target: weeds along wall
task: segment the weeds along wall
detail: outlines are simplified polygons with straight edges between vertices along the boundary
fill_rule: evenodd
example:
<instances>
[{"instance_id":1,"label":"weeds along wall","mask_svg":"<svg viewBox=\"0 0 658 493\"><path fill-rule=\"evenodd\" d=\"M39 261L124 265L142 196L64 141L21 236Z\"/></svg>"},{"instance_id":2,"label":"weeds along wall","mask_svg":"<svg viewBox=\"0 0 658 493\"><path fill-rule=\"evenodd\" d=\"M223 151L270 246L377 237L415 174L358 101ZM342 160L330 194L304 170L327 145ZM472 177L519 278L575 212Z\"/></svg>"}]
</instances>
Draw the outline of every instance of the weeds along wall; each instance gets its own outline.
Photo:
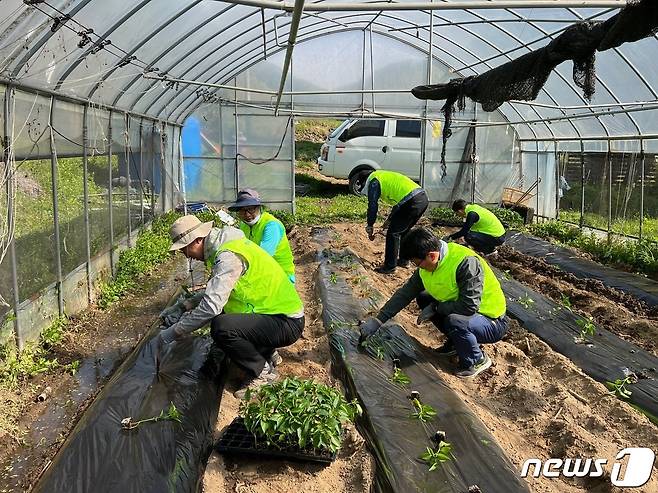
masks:
<instances>
[{"instance_id":1,"label":"weeds along wall","mask_svg":"<svg viewBox=\"0 0 658 493\"><path fill-rule=\"evenodd\" d=\"M95 300L94 286L99 279L114 274L120 250L132 246L139 230L148 225L154 217L173 208L181 199L180 150L180 127L161 121L91 105L86 105L41 93L0 85L0 131L2 138L0 205L0 343L13 336L19 346L38 337L41 329L58 316L75 314Z\"/></svg>"}]
</instances>

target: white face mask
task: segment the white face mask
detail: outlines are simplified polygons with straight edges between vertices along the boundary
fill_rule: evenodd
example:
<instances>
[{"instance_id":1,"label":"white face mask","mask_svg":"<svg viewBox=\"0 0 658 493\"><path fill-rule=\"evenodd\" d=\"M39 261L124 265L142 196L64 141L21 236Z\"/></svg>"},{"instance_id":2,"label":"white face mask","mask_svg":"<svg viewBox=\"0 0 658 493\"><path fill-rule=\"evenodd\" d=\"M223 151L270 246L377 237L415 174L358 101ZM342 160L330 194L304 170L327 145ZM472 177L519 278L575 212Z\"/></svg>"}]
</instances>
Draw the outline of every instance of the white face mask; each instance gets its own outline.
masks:
<instances>
[{"instance_id":1,"label":"white face mask","mask_svg":"<svg viewBox=\"0 0 658 493\"><path fill-rule=\"evenodd\" d=\"M259 214L251 221L246 221L244 222L250 226L251 226L255 225L259 220L261 216L261 214Z\"/></svg>"}]
</instances>

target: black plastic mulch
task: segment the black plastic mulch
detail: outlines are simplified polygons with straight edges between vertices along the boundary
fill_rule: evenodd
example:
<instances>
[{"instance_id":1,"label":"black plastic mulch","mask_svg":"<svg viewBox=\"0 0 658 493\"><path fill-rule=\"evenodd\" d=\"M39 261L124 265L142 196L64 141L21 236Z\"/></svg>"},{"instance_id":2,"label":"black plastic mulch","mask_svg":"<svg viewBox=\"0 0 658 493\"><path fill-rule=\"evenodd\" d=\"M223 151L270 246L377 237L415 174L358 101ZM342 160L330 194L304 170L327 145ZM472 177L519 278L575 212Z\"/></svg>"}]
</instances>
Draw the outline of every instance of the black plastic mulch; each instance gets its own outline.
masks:
<instances>
[{"instance_id":1,"label":"black plastic mulch","mask_svg":"<svg viewBox=\"0 0 658 493\"><path fill-rule=\"evenodd\" d=\"M551 348L567 357L592 378L603 383L626 378L631 372L639 377L638 383L626 386L632 392L628 401L654 416L658 416L658 358L631 343L620 338L603 327L597 326L595 335L587 337L588 343L575 343L582 330L577 321L584 319L526 286L497 272L497 274L507 298L507 313L516 319L528 330L548 344Z\"/></svg>"},{"instance_id":2,"label":"black plastic mulch","mask_svg":"<svg viewBox=\"0 0 658 493\"><path fill-rule=\"evenodd\" d=\"M543 259L548 263L560 267L563 271L568 272L582 279L596 279L601 281L607 286L631 295L643 301L650 307L658 307L658 282L632 273L617 270L600 264L596 262L579 257L566 248L556 245L536 237L528 236L518 232L508 235L505 244L514 248L524 254Z\"/></svg>"},{"instance_id":3,"label":"black plastic mulch","mask_svg":"<svg viewBox=\"0 0 658 493\"><path fill-rule=\"evenodd\" d=\"M348 264L353 270L359 259L348 254L330 254L321 258L316 284L323 306L323 320L329 335L333 366L346 388L349 398L358 398L365 412L357 423L377 461L375 487L380 491L410 492L466 493L469 487L475 485L486 493L505 493L528 492L528 487L486 427L448 385L443 380L439 373L428 361L424 353L425 349L405 333L399 325L388 323L371 339L368 351L358 347L357 321L364 316L373 303L370 299L358 300L353 295L351 285L346 282L344 270ZM419 459L428 447L434 447L433 436L439 430L446 432L446 440L452 444L453 458L430 472L428 465ZM424 423L411 417L414 408L408 396L412 390L420 391L420 400L434 408L438 413L431 421ZM392 358L399 358L401 367L412 383L404 387L389 380L393 372Z\"/></svg>"},{"instance_id":4,"label":"black plastic mulch","mask_svg":"<svg viewBox=\"0 0 658 493\"><path fill-rule=\"evenodd\" d=\"M32 492L58 492L92 492L200 492L206 462L212 449L213 428L216 422L223 385L223 353L214 347L209 337L194 337L164 346L157 336L157 328L153 327L149 333L116 372L80 420ZM129 416L135 420L156 416L169 408L171 402L181 413L182 423L166 421L144 423L134 430L122 430L121 420Z\"/></svg>"}]
</instances>

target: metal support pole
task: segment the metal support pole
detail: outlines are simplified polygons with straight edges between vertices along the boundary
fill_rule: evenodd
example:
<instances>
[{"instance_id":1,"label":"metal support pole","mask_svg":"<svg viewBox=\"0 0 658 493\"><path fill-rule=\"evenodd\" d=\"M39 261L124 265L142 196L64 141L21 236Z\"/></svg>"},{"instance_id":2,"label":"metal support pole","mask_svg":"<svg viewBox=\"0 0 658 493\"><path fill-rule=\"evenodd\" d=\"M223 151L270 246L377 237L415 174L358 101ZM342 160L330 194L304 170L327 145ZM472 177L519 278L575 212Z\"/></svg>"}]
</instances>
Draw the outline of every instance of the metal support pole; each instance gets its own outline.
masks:
<instances>
[{"instance_id":1,"label":"metal support pole","mask_svg":"<svg viewBox=\"0 0 658 493\"><path fill-rule=\"evenodd\" d=\"M163 213L165 212L167 196L166 189L166 178L167 180L166 171L166 128L164 122L160 122L160 169L161 179L160 190L161 194L160 198L161 208L160 212Z\"/></svg>"},{"instance_id":2,"label":"metal support pole","mask_svg":"<svg viewBox=\"0 0 658 493\"><path fill-rule=\"evenodd\" d=\"M555 204L556 208L555 215L555 219L559 219L560 203L560 178L561 174L560 165L558 154L557 142L553 140L554 150L554 155L555 177Z\"/></svg>"},{"instance_id":3,"label":"metal support pole","mask_svg":"<svg viewBox=\"0 0 658 493\"><path fill-rule=\"evenodd\" d=\"M144 122L143 118L140 119L139 134L139 171L140 193L140 223L142 228L144 225L144 188L145 190L143 175L144 171L143 166L144 151L143 140L143 126Z\"/></svg>"},{"instance_id":4,"label":"metal support pole","mask_svg":"<svg viewBox=\"0 0 658 493\"><path fill-rule=\"evenodd\" d=\"M235 174L234 178L235 182L236 197L239 190L239 159L238 155L240 150L239 141L239 130L238 107L235 103L234 109L235 143Z\"/></svg>"},{"instance_id":5,"label":"metal support pole","mask_svg":"<svg viewBox=\"0 0 658 493\"><path fill-rule=\"evenodd\" d=\"M108 193L109 224L110 228L110 264L112 277L115 275L114 254L114 239L113 216L112 178L112 168L113 140L112 111L109 112L108 139L109 143L108 150Z\"/></svg>"},{"instance_id":6,"label":"metal support pole","mask_svg":"<svg viewBox=\"0 0 658 493\"><path fill-rule=\"evenodd\" d=\"M275 116L278 116L278 110L283 90L284 89L288 70L292 56L301 17L304 6L304 0L295 0L295 4L291 21L289 35L288 44L285 57L275 108Z\"/></svg>"},{"instance_id":7,"label":"metal support pole","mask_svg":"<svg viewBox=\"0 0 658 493\"><path fill-rule=\"evenodd\" d=\"M88 150L89 146L88 125L88 114L89 104L84 106L83 117L83 127L82 131L83 143L83 196L84 218L85 235L86 257L86 266L87 288L88 303L91 304L92 300L91 256L90 237L89 203L88 186Z\"/></svg>"},{"instance_id":8,"label":"metal support pole","mask_svg":"<svg viewBox=\"0 0 658 493\"><path fill-rule=\"evenodd\" d=\"M607 141L607 150L605 158L607 167L608 181L608 200L607 223L608 241L610 241L612 237L612 162L610 150L610 141Z\"/></svg>"},{"instance_id":9,"label":"metal support pole","mask_svg":"<svg viewBox=\"0 0 658 493\"><path fill-rule=\"evenodd\" d=\"M179 182L179 189L182 199L184 209L184 213L186 216L188 212L187 207L187 201L185 180L184 165L183 155L182 140L182 132L179 131L177 142L178 144L178 160L177 164L179 173L178 172ZM177 130L174 128L174 132Z\"/></svg>"},{"instance_id":10,"label":"metal support pole","mask_svg":"<svg viewBox=\"0 0 658 493\"><path fill-rule=\"evenodd\" d=\"M15 238L14 234L15 216L13 193L14 189L10 181L14 179L13 170L9 169L12 159L10 150L13 148L13 122L10 128L10 121L13 121L14 115L12 111L12 103L15 96L13 86L7 86L5 93L4 110L4 134L5 138L4 155L4 160L7 177L6 188L8 199L8 229L10 236L9 250L11 266L13 303L14 318L13 321L13 333L15 344L19 351L23 349L23 345L20 336L20 330L18 312L18 307L20 303L17 268L17 257L15 247Z\"/></svg>"},{"instance_id":11,"label":"metal support pole","mask_svg":"<svg viewBox=\"0 0 658 493\"><path fill-rule=\"evenodd\" d=\"M266 43L267 45L266 37L265 18L264 9L261 9L261 24L262 28L263 46L263 54L264 60L267 60L267 48Z\"/></svg>"},{"instance_id":12,"label":"metal support pole","mask_svg":"<svg viewBox=\"0 0 658 493\"><path fill-rule=\"evenodd\" d=\"M127 112L124 116L124 157L126 164L126 177L127 181L126 192L127 223L128 231L128 247L132 247L132 238L131 240L132 232L131 215L130 206L131 208L130 195L131 178L130 169L130 122Z\"/></svg>"},{"instance_id":13,"label":"metal support pole","mask_svg":"<svg viewBox=\"0 0 658 493\"><path fill-rule=\"evenodd\" d=\"M477 103L473 102L473 143L471 159L471 198L470 196L471 203L475 203L476 192L477 186L476 180L477 176L477 163L476 159L477 153L477 126L475 125L477 121Z\"/></svg>"},{"instance_id":14,"label":"metal support pole","mask_svg":"<svg viewBox=\"0 0 658 493\"><path fill-rule=\"evenodd\" d=\"M427 117L429 106L428 100L425 100L422 114L420 134L420 146L421 150L420 161L420 183L421 187L425 187L425 167L426 159L427 129ZM433 54L432 55L433 41L433 34L434 18L430 10L429 48L428 48L426 80L427 84L431 84L432 76Z\"/></svg>"},{"instance_id":15,"label":"metal support pole","mask_svg":"<svg viewBox=\"0 0 658 493\"><path fill-rule=\"evenodd\" d=\"M642 240L643 236L644 210L644 203L645 181L645 160L646 158L644 148L644 140L640 138L640 152L641 174L640 206L640 214L639 235L639 239Z\"/></svg>"},{"instance_id":16,"label":"metal support pole","mask_svg":"<svg viewBox=\"0 0 658 493\"><path fill-rule=\"evenodd\" d=\"M536 142L536 155L535 153L536 159L536 178L538 181L537 185L537 189L535 197L536 208L535 209L535 214L538 218L540 216L539 203L540 187L539 178L540 180L539 165L539 149L538 142Z\"/></svg>"},{"instance_id":17,"label":"metal support pole","mask_svg":"<svg viewBox=\"0 0 658 493\"><path fill-rule=\"evenodd\" d=\"M61 243L60 238L58 198L58 162L57 162L55 141L53 127L53 118L55 105L56 101L54 96L51 96L49 121L50 131L51 168L52 188L51 186L53 206L54 234L56 262L56 285L58 305L58 312L59 316L64 315L64 309L62 287Z\"/></svg>"},{"instance_id":18,"label":"metal support pole","mask_svg":"<svg viewBox=\"0 0 658 493\"><path fill-rule=\"evenodd\" d=\"M295 119L292 114L289 118L291 145L291 155L290 159L291 163L291 182L292 186L291 189L292 211L294 215L296 211L295 206L296 193L295 186L295 157L296 153L295 132ZM291 88L291 91L294 91L294 60L291 60L290 70L291 76L290 84ZM294 96L290 96L291 111L294 111Z\"/></svg>"},{"instance_id":19,"label":"metal support pole","mask_svg":"<svg viewBox=\"0 0 658 493\"><path fill-rule=\"evenodd\" d=\"M585 145L581 139L580 144L580 220L577 222L582 230L585 223Z\"/></svg>"},{"instance_id":20,"label":"metal support pole","mask_svg":"<svg viewBox=\"0 0 658 493\"><path fill-rule=\"evenodd\" d=\"M150 151L149 153L150 159L150 176L151 180L150 184L151 218L151 223L156 216L155 211L155 159L154 130L154 125L151 121L150 130L148 134L148 143Z\"/></svg>"},{"instance_id":21,"label":"metal support pole","mask_svg":"<svg viewBox=\"0 0 658 493\"><path fill-rule=\"evenodd\" d=\"M365 89L365 78L366 56L366 32L364 29L363 33L362 54L362 69L361 90L364 91ZM362 111L365 107L365 96L363 92L361 94L361 103L360 107Z\"/></svg>"}]
</instances>

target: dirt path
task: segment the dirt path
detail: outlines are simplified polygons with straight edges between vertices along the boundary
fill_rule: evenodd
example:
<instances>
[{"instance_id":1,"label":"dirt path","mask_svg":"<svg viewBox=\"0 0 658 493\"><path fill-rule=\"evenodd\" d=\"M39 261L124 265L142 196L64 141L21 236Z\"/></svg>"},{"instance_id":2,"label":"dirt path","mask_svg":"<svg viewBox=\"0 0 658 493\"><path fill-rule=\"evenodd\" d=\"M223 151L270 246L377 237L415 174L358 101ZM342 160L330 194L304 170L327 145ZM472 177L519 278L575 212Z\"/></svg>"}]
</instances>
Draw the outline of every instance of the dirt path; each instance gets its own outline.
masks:
<instances>
[{"instance_id":1,"label":"dirt path","mask_svg":"<svg viewBox=\"0 0 658 493\"><path fill-rule=\"evenodd\" d=\"M609 395L606 388L585 375L573 364L513 321L505 340L486 348L496 365L474 381L465 381L452 376L450 365L437 358L434 363L445 372L446 379L487 425L518 469L530 458L578 458L599 457L608 459L611 465L618 451L625 447L647 447L658 451L658 429L644 416L625 403ZM332 246L336 248L349 247L362 258L367 268L377 265L383 257L383 236L368 242L363 226L354 224L333 224ZM528 482L535 493L566 493L582 491L622 491L610 486L608 465L606 476L597 480L529 478ZM428 347L438 347L444 339L431 324L415 325L418 308L413 303L396 317L410 334ZM410 269L399 269L391 276L380 275L370 270L369 277L372 284L388 298L414 271ZM654 473L650 482L634 491L648 493L658 492L658 474Z\"/></svg>"},{"instance_id":2,"label":"dirt path","mask_svg":"<svg viewBox=\"0 0 658 493\"><path fill-rule=\"evenodd\" d=\"M242 458L225 458L213 452L209 460L204 479L203 489L204 493L221 493L225 492L250 493L293 492L346 493L369 492L372 480L373 462L365 447L363 440L354 428L350 427L336 462L326 467L286 461ZM320 307L314 291L314 274L318 264L315 258L315 247L309 243L307 229L297 229L289 234L295 256L297 288L305 307L306 322L303 337L290 347L278 350L284 361L278 368L282 376L291 375L312 379L330 385L340 385L331 377L330 356L327 336L320 318ZM216 437L238 414L239 401L232 394L233 387L229 384L223 395L216 430Z\"/></svg>"}]
</instances>

